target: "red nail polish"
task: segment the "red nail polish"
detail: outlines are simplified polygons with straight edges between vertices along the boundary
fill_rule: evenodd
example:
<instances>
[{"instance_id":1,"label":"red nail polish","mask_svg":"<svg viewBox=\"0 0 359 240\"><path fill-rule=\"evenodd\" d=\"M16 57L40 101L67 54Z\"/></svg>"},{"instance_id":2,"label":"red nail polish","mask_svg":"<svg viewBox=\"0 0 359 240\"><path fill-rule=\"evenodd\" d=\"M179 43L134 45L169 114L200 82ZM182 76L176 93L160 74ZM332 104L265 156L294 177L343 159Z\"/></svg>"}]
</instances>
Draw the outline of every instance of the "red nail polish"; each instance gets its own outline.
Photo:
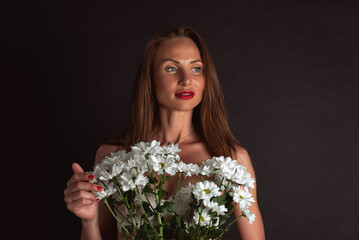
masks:
<instances>
[{"instance_id":1,"label":"red nail polish","mask_svg":"<svg viewBox=\"0 0 359 240\"><path fill-rule=\"evenodd\" d=\"M101 191L104 189L100 186L97 186L97 188L100 192Z\"/></svg>"},{"instance_id":2,"label":"red nail polish","mask_svg":"<svg viewBox=\"0 0 359 240\"><path fill-rule=\"evenodd\" d=\"M94 179L94 175L89 175L88 178L92 180Z\"/></svg>"}]
</instances>

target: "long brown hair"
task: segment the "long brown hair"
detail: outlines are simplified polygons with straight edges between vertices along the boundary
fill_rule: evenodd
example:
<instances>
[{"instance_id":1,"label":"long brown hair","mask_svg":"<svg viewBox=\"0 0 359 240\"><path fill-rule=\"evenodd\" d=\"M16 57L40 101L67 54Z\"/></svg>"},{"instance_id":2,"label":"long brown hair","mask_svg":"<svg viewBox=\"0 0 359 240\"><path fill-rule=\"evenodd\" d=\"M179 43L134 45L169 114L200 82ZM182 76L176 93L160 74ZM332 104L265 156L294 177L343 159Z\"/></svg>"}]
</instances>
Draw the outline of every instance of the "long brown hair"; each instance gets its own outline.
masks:
<instances>
[{"instance_id":1,"label":"long brown hair","mask_svg":"<svg viewBox=\"0 0 359 240\"><path fill-rule=\"evenodd\" d=\"M136 79L136 82L130 114L130 120L126 135L121 142L122 147L128 150L130 146L141 141L147 141L153 131L158 124L157 117L158 112L153 80L153 61L158 47L161 42L175 37L187 37L194 41L198 48L202 59L204 68L205 85L202 102L194 108L192 120L197 133L207 145L208 150L212 156L232 156L235 151L235 146L239 144L231 132L228 123L222 90L215 69L212 59L204 41L196 31L189 27L181 27L154 36L147 45L143 57Z\"/></svg>"}]
</instances>

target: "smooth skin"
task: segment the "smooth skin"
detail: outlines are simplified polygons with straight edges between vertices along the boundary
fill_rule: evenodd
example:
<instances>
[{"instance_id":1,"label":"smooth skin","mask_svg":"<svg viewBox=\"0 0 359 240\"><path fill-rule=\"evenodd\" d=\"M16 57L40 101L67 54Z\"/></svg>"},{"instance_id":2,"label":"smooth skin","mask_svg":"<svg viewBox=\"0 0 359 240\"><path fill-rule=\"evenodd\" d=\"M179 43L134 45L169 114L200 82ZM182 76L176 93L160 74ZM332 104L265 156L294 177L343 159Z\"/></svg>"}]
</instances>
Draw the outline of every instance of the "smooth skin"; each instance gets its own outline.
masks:
<instances>
[{"instance_id":1,"label":"smooth skin","mask_svg":"<svg viewBox=\"0 0 359 240\"><path fill-rule=\"evenodd\" d=\"M205 85L205 81L203 73L203 65L198 48L190 38L177 37L162 42L157 50L154 60L154 83L159 112L159 126L153 133L148 141L157 140L166 145L171 142L177 142L182 151L179 155L183 162L200 164L204 161L211 158L206 146L195 132L192 122L193 109L201 102ZM94 240L107 239L122 239L116 231L116 221L101 201L97 202L91 191L97 191L97 185L88 183L90 179L78 164L74 163L73 168L74 174L70 179L64 192L67 208L82 220L82 239ZM243 217L236 221L239 234L242 240L261 240L265 239L263 223L257 201L256 188L251 191L255 201L249 209L257 216L254 224L249 224L247 219ZM236 146L236 158L240 164L244 165L250 174L255 177L254 170L248 154L244 148ZM119 146L107 145L102 145L96 153L95 164L99 163L104 157L115 151L119 150ZM174 95L181 91L192 91L196 94L189 100L183 100ZM174 194L176 176L163 186L170 196ZM181 187L186 186L189 182L194 183L200 181L200 177L194 176L181 179ZM240 209L236 206L234 217L242 215Z\"/></svg>"}]
</instances>

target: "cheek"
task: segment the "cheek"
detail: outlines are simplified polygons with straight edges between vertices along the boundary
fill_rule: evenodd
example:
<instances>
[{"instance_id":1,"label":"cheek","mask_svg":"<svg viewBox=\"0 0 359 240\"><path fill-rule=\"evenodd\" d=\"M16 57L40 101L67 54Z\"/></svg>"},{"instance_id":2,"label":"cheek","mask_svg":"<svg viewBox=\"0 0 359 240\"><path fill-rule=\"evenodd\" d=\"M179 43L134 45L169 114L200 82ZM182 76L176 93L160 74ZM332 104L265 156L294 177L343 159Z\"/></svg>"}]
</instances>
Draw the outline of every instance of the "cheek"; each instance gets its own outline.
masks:
<instances>
[{"instance_id":1,"label":"cheek","mask_svg":"<svg viewBox=\"0 0 359 240\"><path fill-rule=\"evenodd\" d=\"M157 74L155 75L154 76L155 90L157 98L161 98L161 96L163 96L172 95L174 90L173 81L170 77L166 76L165 78L164 76L160 74Z\"/></svg>"},{"instance_id":2,"label":"cheek","mask_svg":"<svg viewBox=\"0 0 359 240\"><path fill-rule=\"evenodd\" d=\"M198 83L197 87L198 91L201 95L202 98L204 92L205 86L205 81L204 79L200 79L202 80L198 81Z\"/></svg>"}]
</instances>

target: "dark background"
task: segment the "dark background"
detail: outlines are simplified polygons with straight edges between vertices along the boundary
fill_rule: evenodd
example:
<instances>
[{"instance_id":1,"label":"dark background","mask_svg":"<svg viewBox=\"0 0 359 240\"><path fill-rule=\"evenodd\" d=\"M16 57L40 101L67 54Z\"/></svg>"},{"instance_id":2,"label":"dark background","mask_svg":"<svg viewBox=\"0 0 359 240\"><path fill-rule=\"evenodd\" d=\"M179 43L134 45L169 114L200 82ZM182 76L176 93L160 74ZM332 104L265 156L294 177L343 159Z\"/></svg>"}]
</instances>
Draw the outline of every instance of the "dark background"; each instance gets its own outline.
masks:
<instances>
[{"instance_id":1,"label":"dark background","mask_svg":"<svg viewBox=\"0 0 359 240\"><path fill-rule=\"evenodd\" d=\"M79 239L81 225L79 220L66 209L63 199L64 184L71 175L71 163L75 161L90 171L98 144L119 135L126 127L135 74L147 41L156 33L185 24L197 30L206 41L213 58L223 88L231 129L250 154L254 163L258 182L258 199L265 226L267 239L359 239L358 177L359 127L358 41L359 7L354 1L147 1L128 3L116 1L2 1L1 6L1 89L2 131L2 218L8 222L4 228L12 234L12 239ZM236 239L236 228L226 236Z\"/></svg>"}]
</instances>

